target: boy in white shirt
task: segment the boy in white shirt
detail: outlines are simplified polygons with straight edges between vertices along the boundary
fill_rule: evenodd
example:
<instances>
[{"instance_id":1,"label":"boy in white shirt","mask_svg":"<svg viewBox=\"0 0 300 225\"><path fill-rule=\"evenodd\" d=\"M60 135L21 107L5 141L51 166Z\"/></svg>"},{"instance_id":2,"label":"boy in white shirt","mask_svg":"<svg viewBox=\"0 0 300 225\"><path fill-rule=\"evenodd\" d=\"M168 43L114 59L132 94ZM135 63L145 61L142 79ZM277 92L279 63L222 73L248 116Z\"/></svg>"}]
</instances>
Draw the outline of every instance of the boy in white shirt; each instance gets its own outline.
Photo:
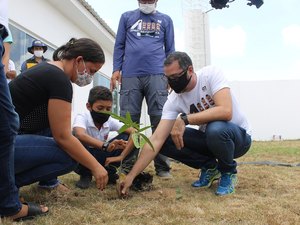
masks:
<instances>
[{"instance_id":1,"label":"boy in white shirt","mask_svg":"<svg viewBox=\"0 0 300 225\"><path fill-rule=\"evenodd\" d=\"M132 139L127 142L130 134L134 132L134 128L129 128L108 142L109 131L117 131L125 124L109 116L109 114L101 113L107 111L111 111L112 107L112 94L108 88L101 86L95 86L90 91L86 106L88 111L87 112L76 115L73 125L73 131L76 137L85 145L88 150L98 161L98 162L104 166L108 172L109 178L109 183L115 183L118 178L116 168L119 167L120 163L134 147ZM88 169L81 165L79 165L76 171L80 176L80 180L75 185L83 190L89 187L92 179L91 173Z\"/></svg>"}]
</instances>

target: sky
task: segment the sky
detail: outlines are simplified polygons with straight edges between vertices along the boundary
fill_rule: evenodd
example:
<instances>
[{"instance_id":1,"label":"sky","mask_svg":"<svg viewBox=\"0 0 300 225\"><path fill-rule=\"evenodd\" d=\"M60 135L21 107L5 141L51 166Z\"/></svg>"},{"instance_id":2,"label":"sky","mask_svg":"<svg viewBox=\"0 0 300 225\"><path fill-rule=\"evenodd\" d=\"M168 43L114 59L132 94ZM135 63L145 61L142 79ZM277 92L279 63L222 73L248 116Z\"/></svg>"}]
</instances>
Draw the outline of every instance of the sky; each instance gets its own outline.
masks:
<instances>
[{"instance_id":1,"label":"sky","mask_svg":"<svg viewBox=\"0 0 300 225\"><path fill-rule=\"evenodd\" d=\"M210 41L211 55L211 64L219 67L223 69L228 79L232 81L265 80L300 80L300 17L299 13L300 5L300 0L264 0L264 4L258 9L254 6L247 6L247 0L236 0L229 4L230 8L225 8L221 10L213 10L208 12L209 18ZM137 0L86 0L106 23L116 32L121 14L126 11L132 10L138 8ZM183 12L181 0L159 0L157 6L158 11L168 14L174 22L176 50L185 51L184 44L184 23L182 14ZM202 0L203 4L203 9L207 11L211 8L209 4L209 0Z\"/></svg>"}]
</instances>

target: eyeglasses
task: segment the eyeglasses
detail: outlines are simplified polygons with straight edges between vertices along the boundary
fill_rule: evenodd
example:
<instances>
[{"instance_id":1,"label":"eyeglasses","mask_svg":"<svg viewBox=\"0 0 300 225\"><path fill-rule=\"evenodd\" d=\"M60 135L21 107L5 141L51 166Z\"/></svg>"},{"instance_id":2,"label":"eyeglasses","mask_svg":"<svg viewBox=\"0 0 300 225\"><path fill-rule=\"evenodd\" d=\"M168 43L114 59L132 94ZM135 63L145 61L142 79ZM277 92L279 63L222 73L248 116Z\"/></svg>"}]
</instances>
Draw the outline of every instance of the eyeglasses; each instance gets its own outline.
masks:
<instances>
[{"instance_id":1,"label":"eyeglasses","mask_svg":"<svg viewBox=\"0 0 300 225\"><path fill-rule=\"evenodd\" d=\"M179 80L181 76L185 75L186 76L188 69L186 69L181 72L176 74L168 75L169 76L165 75L165 77L170 81L177 81Z\"/></svg>"}]
</instances>

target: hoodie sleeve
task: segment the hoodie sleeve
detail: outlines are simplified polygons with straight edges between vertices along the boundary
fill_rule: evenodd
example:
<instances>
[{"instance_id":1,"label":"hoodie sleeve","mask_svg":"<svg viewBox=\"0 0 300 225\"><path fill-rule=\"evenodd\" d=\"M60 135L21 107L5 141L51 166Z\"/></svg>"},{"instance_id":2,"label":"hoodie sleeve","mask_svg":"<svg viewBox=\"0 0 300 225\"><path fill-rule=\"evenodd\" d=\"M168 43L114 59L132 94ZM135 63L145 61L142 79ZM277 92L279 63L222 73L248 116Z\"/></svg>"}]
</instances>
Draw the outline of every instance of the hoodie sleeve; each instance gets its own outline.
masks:
<instances>
[{"instance_id":1,"label":"hoodie sleeve","mask_svg":"<svg viewBox=\"0 0 300 225\"><path fill-rule=\"evenodd\" d=\"M165 41L165 49L166 57L171 53L175 51L175 47L174 34L174 28L172 19L168 16L167 15L168 24L166 28Z\"/></svg>"},{"instance_id":2,"label":"hoodie sleeve","mask_svg":"<svg viewBox=\"0 0 300 225\"><path fill-rule=\"evenodd\" d=\"M124 57L125 51L126 33L126 21L125 14L122 14L121 18L120 19L118 28L116 38L114 49L113 58L113 72L122 70L123 59Z\"/></svg>"}]
</instances>

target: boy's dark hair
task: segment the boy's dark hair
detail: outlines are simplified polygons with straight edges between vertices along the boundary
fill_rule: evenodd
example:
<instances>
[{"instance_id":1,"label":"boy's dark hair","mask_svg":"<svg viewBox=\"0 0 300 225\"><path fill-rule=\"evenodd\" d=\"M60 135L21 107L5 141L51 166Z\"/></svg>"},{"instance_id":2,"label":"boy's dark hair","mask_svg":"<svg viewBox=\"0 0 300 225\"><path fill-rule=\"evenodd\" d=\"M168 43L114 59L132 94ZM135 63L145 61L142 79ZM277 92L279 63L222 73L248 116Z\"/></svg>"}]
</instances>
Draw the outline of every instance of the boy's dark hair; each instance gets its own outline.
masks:
<instances>
[{"instance_id":1,"label":"boy's dark hair","mask_svg":"<svg viewBox=\"0 0 300 225\"><path fill-rule=\"evenodd\" d=\"M108 101L112 101L112 95L111 91L107 88L103 86L96 86L92 88L89 93L88 102L91 106L92 105L97 101L100 100Z\"/></svg>"},{"instance_id":2,"label":"boy's dark hair","mask_svg":"<svg viewBox=\"0 0 300 225\"><path fill-rule=\"evenodd\" d=\"M175 61L178 61L178 63L181 69L185 70L190 66L192 65L192 61L190 57L189 57L187 53L183 52L176 51L174 52L169 54L165 61L164 62L164 66L167 66L171 64Z\"/></svg>"},{"instance_id":3,"label":"boy's dark hair","mask_svg":"<svg viewBox=\"0 0 300 225\"><path fill-rule=\"evenodd\" d=\"M53 54L53 59L54 61L58 61L64 59L70 60L75 58L79 56L83 56L83 60L95 63L99 63L103 64L105 61L105 56L103 51L100 45L96 42L90 39L86 38L82 38L78 39L72 38L64 45L55 50Z\"/></svg>"}]
</instances>

